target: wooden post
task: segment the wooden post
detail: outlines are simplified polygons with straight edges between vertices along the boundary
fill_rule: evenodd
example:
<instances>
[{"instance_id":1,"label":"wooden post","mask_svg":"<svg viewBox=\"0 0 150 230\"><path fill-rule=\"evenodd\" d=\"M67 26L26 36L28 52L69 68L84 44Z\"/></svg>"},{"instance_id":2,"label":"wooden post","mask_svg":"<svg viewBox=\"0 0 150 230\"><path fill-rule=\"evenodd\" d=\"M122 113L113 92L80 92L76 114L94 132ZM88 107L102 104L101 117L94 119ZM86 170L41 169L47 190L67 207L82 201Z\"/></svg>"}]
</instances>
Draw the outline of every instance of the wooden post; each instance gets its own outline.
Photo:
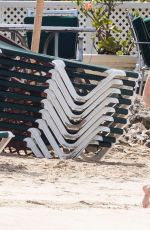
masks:
<instances>
[{"instance_id":1,"label":"wooden post","mask_svg":"<svg viewBox=\"0 0 150 230\"><path fill-rule=\"evenodd\" d=\"M36 5L36 11L34 21L34 26L32 40L31 49L33 52L37 52L38 54L39 50L40 38L41 31L42 19L44 8L44 0L37 0Z\"/></svg>"},{"instance_id":2,"label":"wooden post","mask_svg":"<svg viewBox=\"0 0 150 230\"><path fill-rule=\"evenodd\" d=\"M31 49L32 51L38 53L39 51L40 38L41 32L42 19L44 8L44 0L37 0L36 5L36 10L34 20L34 25L32 38ZM35 81L31 81L30 84L32 85L36 85L36 82ZM31 59L31 62L34 63L34 60Z\"/></svg>"}]
</instances>

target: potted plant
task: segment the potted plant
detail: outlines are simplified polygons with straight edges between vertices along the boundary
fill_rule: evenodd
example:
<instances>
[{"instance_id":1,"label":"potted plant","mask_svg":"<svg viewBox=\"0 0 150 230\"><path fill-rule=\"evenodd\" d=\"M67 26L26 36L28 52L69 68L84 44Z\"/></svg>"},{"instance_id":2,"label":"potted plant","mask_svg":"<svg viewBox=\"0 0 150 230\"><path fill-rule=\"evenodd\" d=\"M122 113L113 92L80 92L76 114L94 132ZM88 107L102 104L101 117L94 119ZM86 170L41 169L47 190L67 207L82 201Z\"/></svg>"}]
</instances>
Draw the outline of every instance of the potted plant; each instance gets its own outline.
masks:
<instances>
[{"instance_id":1,"label":"potted plant","mask_svg":"<svg viewBox=\"0 0 150 230\"><path fill-rule=\"evenodd\" d=\"M129 30L125 39L120 39L119 34L121 33L121 29L113 23L112 18L111 20L111 15L117 5L122 3L120 3L115 0L93 0L89 2L85 2L84 0L75 0L76 5L77 3L77 8L87 17L91 20L91 22L92 26L96 28L96 33L94 37L93 35L93 45L95 49L99 55L95 55L87 54L89 55L84 55L84 60L85 62L89 62L90 58L96 65L97 63L99 58L101 58L100 63L101 65L104 64L108 66L111 66L120 68L120 60L125 65L121 66L121 67L125 68L130 58L126 56L131 54L130 53L134 47L134 43L132 38L131 31ZM135 57L131 59L133 63L136 64L136 59ZM100 54L103 54L102 59ZM116 56L119 55L119 58ZM104 63L106 60L106 64ZM110 56L107 55L112 55Z\"/></svg>"}]
</instances>

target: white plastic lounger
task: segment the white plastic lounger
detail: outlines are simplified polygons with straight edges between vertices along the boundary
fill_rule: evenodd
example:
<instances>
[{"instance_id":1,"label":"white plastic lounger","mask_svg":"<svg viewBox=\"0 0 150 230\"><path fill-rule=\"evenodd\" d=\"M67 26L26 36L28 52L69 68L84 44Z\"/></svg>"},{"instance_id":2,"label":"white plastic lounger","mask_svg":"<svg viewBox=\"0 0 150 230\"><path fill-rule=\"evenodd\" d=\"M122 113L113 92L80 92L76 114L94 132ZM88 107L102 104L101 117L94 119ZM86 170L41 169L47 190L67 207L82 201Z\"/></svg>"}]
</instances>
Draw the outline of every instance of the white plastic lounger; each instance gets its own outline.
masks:
<instances>
[{"instance_id":1,"label":"white plastic lounger","mask_svg":"<svg viewBox=\"0 0 150 230\"><path fill-rule=\"evenodd\" d=\"M60 121L62 123L63 123L66 128L70 130L75 130L77 131L87 125L88 123L93 121L94 118L94 122L96 121L95 119L97 115L99 118L99 113L100 115L103 108L104 110L104 107L108 107L113 109L108 112L110 112L114 113L115 111L114 107L112 105L111 107L107 106L108 104L112 102L115 106L118 102L119 104L118 99L114 98L107 98L96 108L98 109L93 110L88 116L81 120L76 125L71 123L71 122L68 118L65 113L65 111L60 108L60 110L53 106L51 101L46 99L42 100L42 102L44 106L44 108L48 110L49 112L49 113L57 125L61 127ZM71 119L73 120L71 121L76 121L76 118L75 120Z\"/></svg>"},{"instance_id":2,"label":"white plastic lounger","mask_svg":"<svg viewBox=\"0 0 150 230\"><path fill-rule=\"evenodd\" d=\"M56 98L54 92L48 89L44 92L47 93L47 99L45 99L41 101L44 105L46 102L48 106L48 102L51 103L59 115L63 120L64 118L66 122L69 123L69 120L76 121L80 121L84 119L84 122L88 122L93 116L101 110L101 107L106 106L111 103L112 104L118 104L119 102L119 100L117 98L109 97L109 94L107 98L107 95L109 91L103 94L99 99L100 100L94 103L88 108L81 113L82 114L77 115L72 112L75 112L71 110L66 101L62 96L61 101L58 100L58 93ZM95 107L94 109L92 108ZM115 91L116 93L116 90Z\"/></svg>"},{"instance_id":3,"label":"white plastic lounger","mask_svg":"<svg viewBox=\"0 0 150 230\"><path fill-rule=\"evenodd\" d=\"M29 137L25 138L24 140L26 143L27 147L31 149L34 154L37 158L43 158L44 156L38 147L34 139Z\"/></svg>"},{"instance_id":4,"label":"white plastic lounger","mask_svg":"<svg viewBox=\"0 0 150 230\"><path fill-rule=\"evenodd\" d=\"M14 136L12 132L10 131L0 131L0 140L1 138L0 145L0 154L6 146L7 146L10 141Z\"/></svg>"},{"instance_id":5,"label":"white plastic lounger","mask_svg":"<svg viewBox=\"0 0 150 230\"><path fill-rule=\"evenodd\" d=\"M67 141L65 141L65 137L67 139L72 139L72 138L77 141L78 141L77 144L78 146L79 140L80 137L80 141L84 140L88 134L89 136L93 131L94 130L100 125L104 122L107 121L113 122L114 120L114 118L110 116L104 116L104 115L99 118L94 124L84 131L81 129L75 134L71 134L66 131L64 134L61 129L61 131L60 131L49 114L48 111L44 110L42 112L42 117L46 122L49 127L52 131L56 137L56 139L60 137L61 136L63 136L63 139L67 146ZM41 125L39 128L42 129L44 134L45 134L45 132ZM68 148L75 148L70 146L72 145L69 145ZM39 123L39 119L35 121ZM63 146L62 142L61 143Z\"/></svg>"},{"instance_id":6,"label":"white plastic lounger","mask_svg":"<svg viewBox=\"0 0 150 230\"><path fill-rule=\"evenodd\" d=\"M126 75L125 71L121 70L113 69L111 69L104 72L108 74L108 75L106 78L99 82L99 84L89 93L85 96L82 96L78 95L65 69L65 63L61 60L55 60L51 62L54 63L56 69L49 72L53 73L52 74L52 78L57 81L59 81L59 85L62 87L65 85L73 99L76 101L84 102L89 100L91 97L92 99L95 94L99 93L99 91L109 83L109 81L115 78L120 76L125 77ZM59 73L59 76L55 73L55 70ZM60 76L63 80L63 81L60 82Z\"/></svg>"},{"instance_id":7,"label":"white plastic lounger","mask_svg":"<svg viewBox=\"0 0 150 230\"><path fill-rule=\"evenodd\" d=\"M31 128L29 130L28 128L29 133L31 129L32 129L31 136L31 137L34 141L35 142L29 143L29 139L24 138L26 139L24 139L28 144L29 145L31 146L29 147L33 147L34 143L37 143L39 148L42 152L42 155L46 158L48 159L53 158L49 151L48 150L48 149L41 137L41 133L39 129L35 128ZM37 151L37 145L35 151L37 156L37 154L39 154L41 158L41 155L39 151ZM38 139L38 143L37 141Z\"/></svg>"},{"instance_id":8,"label":"white plastic lounger","mask_svg":"<svg viewBox=\"0 0 150 230\"><path fill-rule=\"evenodd\" d=\"M100 126L92 132L92 134L87 137L84 142L83 142L74 150L68 153L63 152L60 147L60 146L53 135L50 129L47 136L49 142L55 153L60 159L64 159L73 158L77 156L88 146L90 142L97 134L97 133L102 132L110 132L110 127ZM39 139L40 135L39 134L39 130L35 128L29 128L31 129L27 130L31 132L31 137L35 137L34 138L38 146L41 147L41 151L42 149L42 147L38 145L40 145ZM45 144L45 148L47 148L46 146Z\"/></svg>"},{"instance_id":9,"label":"white plastic lounger","mask_svg":"<svg viewBox=\"0 0 150 230\"><path fill-rule=\"evenodd\" d=\"M57 92L59 90L67 101L68 105L70 106L72 110L76 110L81 111L89 107L94 101L98 100L100 96L110 88L111 87L116 86L118 86L113 88L119 88L119 86L123 86L123 81L118 79L113 79L109 76L108 75L108 79L110 79L107 83L100 85L98 93L94 94L89 100L83 102L85 103L79 106L75 103L74 98L70 94L67 88L64 87L62 90L62 87L63 83L59 84L61 83L58 84L56 80L56 76L59 74L57 72L55 76L53 79L56 83L57 84L53 84L51 79L47 81L49 84L49 88L55 92ZM74 86L72 86L74 89L75 90ZM54 79L55 77L55 81ZM105 78L104 80L106 80Z\"/></svg>"},{"instance_id":10,"label":"white plastic lounger","mask_svg":"<svg viewBox=\"0 0 150 230\"><path fill-rule=\"evenodd\" d=\"M62 123L60 121L55 123L52 116L49 113L46 109L44 109L40 111L42 114L42 118L44 119L39 119L35 121L39 124L39 128L42 129L44 134L45 134L45 130L43 124L43 120L45 120L45 121L56 137L56 139L59 138L57 139L61 138L62 135L63 137L63 139L59 140L60 143L66 147L71 148L71 147L73 148L76 146L67 145L67 140L69 141L71 140L78 141L78 138L82 137L84 140L85 135L91 134L89 133L94 131L93 130L96 126L96 124L93 125L94 127L91 126L90 129L86 130L83 133L83 129L80 129L77 133L73 134L70 134L66 129ZM111 116L107 116L105 115L100 118L100 119L95 122L98 123L99 122L103 123L104 121L104 120L108 122L108 121L112 123L113 121L114 123L114 118ZM95 141L101 141L101 136L100 139L98 134L92 141L92 143L95 143L95 145L100 144ZM117 118L119 123L119 119L121 118ZM123 120L126 121L126 119Z\"/></svg>"},{"instance_id":11,"label":"white plastic lounger","mask_svg":"<svg viewBox=\"0 0 150 230\"><path fill-rule=\"evenodd\" d=\"M87 116L91 111L103 101L106 97L111 96L111 94L121 94L121 90L118 88L112 85L107 85L106 89L103 88L100 93L98 98L91 103L90 102L90 106L87 101L85 104L79 105L75 104L73 100L72 101L72 97L70 101L69 98L65 95L64 97L60 92L56 84L54 83L53 82L50 86L50 88L45 90L46 94L47 92L48 94L49 90L52 90L55 95L55 96L60 103L63 107L63 109L66 104L66 102L72 111L84 112L84 113L83 117ZM65 102L64 100L65 98Z\"/></svg>"},{"instance_id":12,"label":"white plastic lounger","mask_svg":"<svg viewBox=\"0 0 150 230\"><path fill-rule=\"evenodd\" d=\"M107 113L115 113L115 109L112 107L103 107L100 112L95 116L87 123L84 126L84 123L77 125L76 126L76 134L72 135L70 134L69 136L69 132L68 132L66 127L62 122L59 117L57 118L51 115L53 114L49 112L49 111L45 109L39 111L42 113L42 118L45 119L49 124L49 120L52 120L60 131L65 137L65 134L67 139L74 137L76 139L78 138L86 132L89 128L93 126L96 127L99 122L101 117L105 115ZM114 120L115 119L111 116L110 115L112 123ZM51 128L50 124L49 127Z\"/></svg>"},{"instance_id":13,"label":"white plastic lounger","mask_svg":"<svg viewBox=\"0 0 150 230\"><path fill-rule=\"evenodd\" d=\"M57 138L56 138L59 143L62 147L67 148L68 150L77 148L78 146L82 144L80 140L78 140L73 144L71 144L67 142L66 141L61 134L58 129L54 132L57 133ZM39 127L44 133L47 138L48 139L49 139L50 131L49 127L48 126L46 121L42 119L38 119L37 122L39 125ZM94 139L90 141L90 144L93 144L98 145L99 143L99 141L103 141L103 137L101 136L97 136L93 138Z\"/></svg>"}]
</instances>

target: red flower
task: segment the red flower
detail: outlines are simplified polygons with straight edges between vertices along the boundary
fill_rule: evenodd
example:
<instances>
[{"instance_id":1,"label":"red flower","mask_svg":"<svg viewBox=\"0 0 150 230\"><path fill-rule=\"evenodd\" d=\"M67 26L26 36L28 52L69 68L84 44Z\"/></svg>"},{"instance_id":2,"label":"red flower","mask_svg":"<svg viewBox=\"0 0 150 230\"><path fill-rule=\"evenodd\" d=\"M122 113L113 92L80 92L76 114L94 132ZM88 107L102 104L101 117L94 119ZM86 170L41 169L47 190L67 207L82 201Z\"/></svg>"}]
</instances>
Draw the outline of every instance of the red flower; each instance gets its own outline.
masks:
<instances>
[{"instance_id":1,"label":"red flower","mask_svg":"<svg viewBox=\"0 0 150 230\"><path fill-rule=\"evenodd\" d=\"M84 5L84 10L88 11L92 10L92 3L90 2L85 4Z\"/></svg>"}]
</instances>

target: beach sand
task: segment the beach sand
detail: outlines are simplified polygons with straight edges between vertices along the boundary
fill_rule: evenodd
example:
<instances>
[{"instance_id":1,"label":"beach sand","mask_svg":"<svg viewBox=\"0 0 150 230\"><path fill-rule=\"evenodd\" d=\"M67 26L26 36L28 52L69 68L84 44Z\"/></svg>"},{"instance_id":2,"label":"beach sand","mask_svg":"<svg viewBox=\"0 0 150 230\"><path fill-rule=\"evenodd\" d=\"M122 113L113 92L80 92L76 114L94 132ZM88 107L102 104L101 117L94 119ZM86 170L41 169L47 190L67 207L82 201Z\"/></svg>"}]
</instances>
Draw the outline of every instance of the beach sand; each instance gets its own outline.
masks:
<instances>
[{"instance_id":1,"label":"beach sand","mask_svg":"<svg viewBox=\"0 0 150 230\"><path fill-rule=\"evenodd\" d=\"M144 210L141 203L143 197L142 186L146 183L150 183L150 149L142 145L136 144L132 146L127 144L118 144L99 162L86 162L81 159L64 161L57 159L50 160L44 159L37 159L33 157L26 157L8 154L1 154L0 161L0 229L11 230L23 230L27 229L46 230L52 229L53 230L63 229L67 230L82 229L102 229L106 230L110 229L133 230L146 230L150 229L150 208Z\"/></svg>"}]
</instances>

